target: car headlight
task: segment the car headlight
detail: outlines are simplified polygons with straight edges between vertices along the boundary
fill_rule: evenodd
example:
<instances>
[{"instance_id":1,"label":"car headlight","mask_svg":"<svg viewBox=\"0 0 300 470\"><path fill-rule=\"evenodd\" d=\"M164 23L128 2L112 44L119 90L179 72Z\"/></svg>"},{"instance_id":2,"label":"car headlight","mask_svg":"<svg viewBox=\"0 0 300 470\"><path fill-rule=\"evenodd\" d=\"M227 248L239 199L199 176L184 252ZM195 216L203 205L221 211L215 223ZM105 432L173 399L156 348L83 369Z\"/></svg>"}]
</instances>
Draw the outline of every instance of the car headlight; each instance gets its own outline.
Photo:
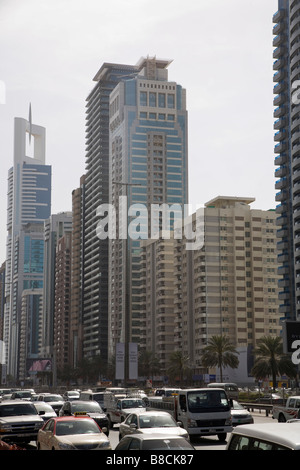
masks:
<instances>
[{"instance_id":1,"label":"car headlight","mask_svg":"<svg viewBox=\"0 0 300 470\"><path fill-rule=\"evenodd\" d=\"M196 420L192 419L188 419L188 427L198 427L197 422Z\"/></svg>"},{"instance_id":2,"label":"car headlight","mask_svg":"<svg viewBox=\"0 0 300 470\"><path fill-rule=\"evenodd\" d=\"M73 450L74 448L71 444L65 443L58 443L59 448L62 450Z\"/></svg>"},{"instance_id":3,"label":"car headlight","mask_svg":"<svg viewBox=\"0 0 300 470\"><path fill-rule=\"evenodd\" d=\"M100 445L99 443L99 448L103 450L107 450L111 449L111 446L109 441L106 441L102 442Z\"/></svg>"},{"instance_id":4,"label":"car headlight","mask_svg":"<svg viewBox=\"0 0 300 470\"><path fill-rule=\"evenodd\" d=\"M9 424L1 424L0 422L0 432L8 432L12 430L11 425Z\"/></svg>"}]
</instances>

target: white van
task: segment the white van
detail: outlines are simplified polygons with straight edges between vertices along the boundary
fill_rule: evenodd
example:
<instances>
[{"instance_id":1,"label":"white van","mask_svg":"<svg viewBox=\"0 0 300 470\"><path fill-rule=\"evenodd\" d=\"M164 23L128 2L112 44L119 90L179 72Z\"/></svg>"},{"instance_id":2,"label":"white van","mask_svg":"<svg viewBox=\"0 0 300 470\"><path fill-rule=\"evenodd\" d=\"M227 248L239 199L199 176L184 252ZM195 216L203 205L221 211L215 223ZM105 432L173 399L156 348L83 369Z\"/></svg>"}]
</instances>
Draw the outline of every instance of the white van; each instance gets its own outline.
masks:
<instances>
[{"instance_id":1,"label":"white van","mask_svg":"<svg viewBox=\"0 0 300 470\"><path fill-rule=\"evenodd\" d=\"M253 424L240 426L234 429L231 434L225 450L300 450L300 423L284 423L272 422L270 423Z\"/></svg>"},{"instance_id":2,"label":"white van","mask_svg":"<svg viewBox=\"0 0 300 470\"><path fill-rule=\"evenodd\" d=\"M209 383L207 386L210 388L222 388L225 390L228 397L230 399L238 401L238 397L239 393L237 384L233 383Z\"/></svg>"}]
</instances>

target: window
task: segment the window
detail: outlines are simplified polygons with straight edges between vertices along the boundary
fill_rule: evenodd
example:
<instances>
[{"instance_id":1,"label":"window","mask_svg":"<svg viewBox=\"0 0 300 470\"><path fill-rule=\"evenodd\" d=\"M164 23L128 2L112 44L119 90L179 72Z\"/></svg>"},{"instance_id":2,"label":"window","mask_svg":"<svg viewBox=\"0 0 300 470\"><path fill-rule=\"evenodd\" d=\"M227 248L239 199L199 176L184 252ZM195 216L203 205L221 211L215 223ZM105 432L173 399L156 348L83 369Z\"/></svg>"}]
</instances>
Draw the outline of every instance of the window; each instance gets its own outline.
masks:
<instances>
[{"instance_id":1,"label":"window","mask_svg":"<svg viewBox=\"0 0 300 470\"><path fill-rule=\"evenodd\" d=\"M159 93L158 96L158 106L164 108L166 107L165 96L165 94L161 93Z\"/></svg>"},{"instance_id":2,"label":"window","mask_svg":"<svg viewBox=\"0 0 300 470\"><path fill-rule=\"evenodd\" d=\"M147 106L147 92L140 92L140 105L143 106Z\"/></svg>"},{"instance_id":3,"label":"window","mask_svg":"<svg viewBox=\"0 0 300 470\"><path fill-rule=\"evenodd\" d=\"M175 95L173 94L168 94L168 108L173 109L175 108Z\"/></svg>"},{"instance_id":4,"label":"window","mask_svg":"<svg viewBox=\"0 0 300 470\"><path fill-rule=\"evenodd\" d=\"M156 93L150 92L149 95L149 106L154 107L156 107Z\"/></svg>"}]
</instances>

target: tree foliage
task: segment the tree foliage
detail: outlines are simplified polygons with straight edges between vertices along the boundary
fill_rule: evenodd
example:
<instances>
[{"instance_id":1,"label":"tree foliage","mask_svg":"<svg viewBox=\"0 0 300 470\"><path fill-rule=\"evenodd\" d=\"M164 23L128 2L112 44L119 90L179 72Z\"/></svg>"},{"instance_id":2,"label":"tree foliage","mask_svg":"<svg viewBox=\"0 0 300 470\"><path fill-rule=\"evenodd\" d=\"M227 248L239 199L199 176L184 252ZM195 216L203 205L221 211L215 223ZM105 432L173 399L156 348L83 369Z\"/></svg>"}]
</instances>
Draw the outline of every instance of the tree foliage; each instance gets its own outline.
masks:
<instances>
[{"instance_id":1,"label":"tree foliage","mask_svg":"<svg viewBox=\"0 0 300 470\"><path fill-rule=\"evenodd\" d=\"M289 356L283 353L283 348L282 339L279 337L263 336L258 342L257 348L253 351L255 358L254 365L251 372L254 377L258 380L263 379L267 377L271 377L273 382L273 391L276 387L276 377L286 374L288 377L293 378L297 376L297 371Z\"/></svg>"},{"instance_id":2,"label":"tree foliage","mask_svg":"<svg viewBox=\"0 0 300 470\"><path fill-rule=\"evenodd\" d=\"M220 371L220 381L223 382L223 367L229 367L233 369L237 368L239 364L238 353L233 345L228 338L222 335L217 335L208 340L208 345L204 348L201 361L204 367L217 367Z\"/></svg>"}]
</instances>

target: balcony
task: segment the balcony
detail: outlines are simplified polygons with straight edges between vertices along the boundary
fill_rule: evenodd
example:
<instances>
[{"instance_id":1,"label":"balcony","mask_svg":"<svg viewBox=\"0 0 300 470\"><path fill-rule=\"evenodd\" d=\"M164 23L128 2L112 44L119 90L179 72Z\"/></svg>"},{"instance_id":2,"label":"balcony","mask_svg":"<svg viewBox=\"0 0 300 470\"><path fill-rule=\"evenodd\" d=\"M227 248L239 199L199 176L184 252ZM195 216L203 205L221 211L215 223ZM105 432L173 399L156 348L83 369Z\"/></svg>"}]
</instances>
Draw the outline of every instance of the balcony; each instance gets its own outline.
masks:
<instances>
[{"instance_id":1,"label":"balcony","mask_svg":"<svg viewBox=\"0 0 300 470\"><path fill-rule=\"evenodd\" d=\"M299 205L300 207L300 196L298 193L297 195L293 197L293 206L295 207Z\"/></svg>"},{"instance_id":2,"label":"balcony","mask_svg":"<svg viewBox=\"0 0 300 470\"><path fill-rule=\"evenodd\" d=\"M274 118L279 118L285 114L286 110L286 109L285 105L282 105L278 107L274 110L273 114Z\"/></svg>"},{"instance_id":3,"label":"balcony","mask_svg":"<svg viewBox=\"0 0 300 470\"><path fill-rule=\"evenodd\" d=\"M285 17L286 11L285 9L279 9L273 16L273 23L279 23L281 19L282 20Z\"/></svg>"},{"instance_id":4,"label":"balcony","mask_svg":"<svg viewBox=\"0 0 300 470\"><path fill-rule=\"evenodd\" d=\"M283 152L287 149L287 143L286 141L282 141L277 144L276 144L274 148L274 152L277 154L279 154Z\"/></svg>"},{"instance_id":5,"label":"balcony","mask_svg":"<svg viewBox=\"0 0 300 470\"><path fill-rule=\"evenodd\" d=\"M273 105L276 106L280 106L285 102L286 98L285 94L283 93L281 93L275 97L273 101Z\"/></svg>"},{"instance_id":6,"label":"balcony","mask_svg":"<svg viewBox=\"0 0 300 470\"><path fill-rule=\"evenodd\" d=\"M288 156L286 154L282 154L278 156L277 156L274 161L274 164L277 165L282 165L286 163L287 163Z\"/></svg>"},{"instance_id":7,"label":"balcony","mask_svg":"<svg viewBox=\"0 0 300 470\"><path fill-rule=\"evenodd\" d=\"M286 176L287 170L286 166L283 166L279 167L279 168L275 170L275 178L281 178L285 176Z\"/></svg>"},{"instance_id":8,"label":"balcony","mask_svg":"<svg viewBox=\"0 0 300 470\"><path fill-rule=\"evenodd\" d=\"M286 74L286 73L285 69L281 69L274 73L273 78L273 82L278 82L285 78Z\"/></svg>"},{"instance_id":9,"label":"balcony","mask_svg":"<svg viewBox=\"0 0 300 470\"><path fill-rule=\"evenodd\" d=\"M280 294L278 296L280 301L281 300L288 300L290 298L290 294L287 290L287 292L283 291L278 293Z\"/></svg>"},{"instance_id":10,"label":"balcony","mask_svg":"<svg viewBox=\"0 0 300 470\"><path fill-rule=\"evenodd\" d=\"M279 251L283 251L288 249L289 245L288 241L287 240L283 240L280 242L278 242L277 247Z\"/></svg>"},{"instance_id":11,"label":"balcony","mask_svg":"<svg viewBox=\"0 0 300 470\"><path fill-rule=\"evenodd\" d=\"M276 220L276 226L280 226L283 227L287 225L287 221L288 221L287 217L284 215L279 217Z\"/></svg>"},{"instance_id":12,"label":"balcony","mask_svg":"<svg viewBox=\"0 0 300 470\"><path fill-rule=\"evenodd\" d=\"M278 130L283 128L285 125L286 121L286 117L282 117L280 118L275 121L273 126L274 130Z\"/></svg>"},{"instance_id":13,"label":"balcony","mask_svg":"<svg viewBox=\"0 0 300 470\"><path fill-rule=\"evenodd\" d=\"M286 81L282 80L281 79L273 88L273 94L279 94L283 92L286 88ZM279 104L275 104L276 106L280 105L280 102Z\"/></svg>"},{"instance_id":14,"label":"balcony","mask_svg":"<svg viewBox=\"0 0 300 470\"><path fill-rule=\"evenodd\" d=\"M276 201L279 202L285 201L287 197L287 191L285 190L281 191L280 191L276 193L275 198Z\"/></svg>"},{"instance_id":15,"label":"balcony","mask_svg":"<svg viewBox=\"0 0 300 470\"><path fill-rule=\"evenodd\" d=\"M273 70L278 70L284 66L285 62L285 58L283 57L278 59L273 63Z\"/></svg>"},{"instance_id":16,"label":"balcony","mask_svg":"<svg viewBox=\"0 0 300 470\"><path fill-rule=\"evenodd\" d=\"M286 204L280 204L276 206L276 214L282 214L286 212Z\"/></svg>"},{"instance_id":17,"label":"balcony","mask_svg":"<svg viewBox=\"0 0 300 470\"><path fill-rule=\"evenodd\" d=\"M285 51L285 47L281 45L281 46L275 48L277 49L274 49L273 53L273 57L274 59L278 59L280 57L284 55Z\"/></svg>"},{"instance_id":18,"label":"balcony","mask_svg":"<svg viewBox=\"0 0 300 470\"><path fill-rule=\"evenodd\" d=\"M284 275L289 273L289 266L287 265L282 265L284 266L280 266L278 269L278 275Z\"/></svg>"},{"instance_id":19,"label":"balcony","mask_svg":"<svg viewBox=\"0 0 300 470\"><path fill-rule=\"evenodd\" d=\"M280 178L280 179L276 181L275 185L275 189L282 189L287 186L287 178L285 177L284 177Z\"/></svg>"},{"instance_id":20,"label":"balcony","mask_svg":"<svg viewBox=\"0 0 300 470\"><path fill-rule=\"evenodd\" d=\"M278 142L283 140L286 136L286 132L285 129L280 129L279 131L274 134L274 140Z\"/></svg>"},{"instance_id":21,"label":"balcony","mask_svg":"<svg viewBox=\"0 0 300 470\"><path fill-rule=\"evenodd\" d=\"M276 232L278 238L283 238L288 236L288 230L285 228L284 228L277 230L277 234Z\"/></svg>"},{"instance_id":22,"label":"balcony","mask_svg":"<svg viewBox=\"0 0 300 470\"><path fill-rule=\"evenodd\" d=\"M289 257L288 253L282 253L278 255L277 258L278 263L281 264L288 262L289 258Z\"/></svg>"},{"instance_id":23,"label":"balcony","mask_svg":"<svg viewBox=\"0 0 300 470\"><path fill-rule=\"evenodd\" d=\"M285 38L284 34L279 34L280 32L280 28L277 28L278 35L275 36L273 40L273 47L276 48L283 44L285 40ZM274 30L273 31L274 33Z\"/></svg>"}]
</instances>

